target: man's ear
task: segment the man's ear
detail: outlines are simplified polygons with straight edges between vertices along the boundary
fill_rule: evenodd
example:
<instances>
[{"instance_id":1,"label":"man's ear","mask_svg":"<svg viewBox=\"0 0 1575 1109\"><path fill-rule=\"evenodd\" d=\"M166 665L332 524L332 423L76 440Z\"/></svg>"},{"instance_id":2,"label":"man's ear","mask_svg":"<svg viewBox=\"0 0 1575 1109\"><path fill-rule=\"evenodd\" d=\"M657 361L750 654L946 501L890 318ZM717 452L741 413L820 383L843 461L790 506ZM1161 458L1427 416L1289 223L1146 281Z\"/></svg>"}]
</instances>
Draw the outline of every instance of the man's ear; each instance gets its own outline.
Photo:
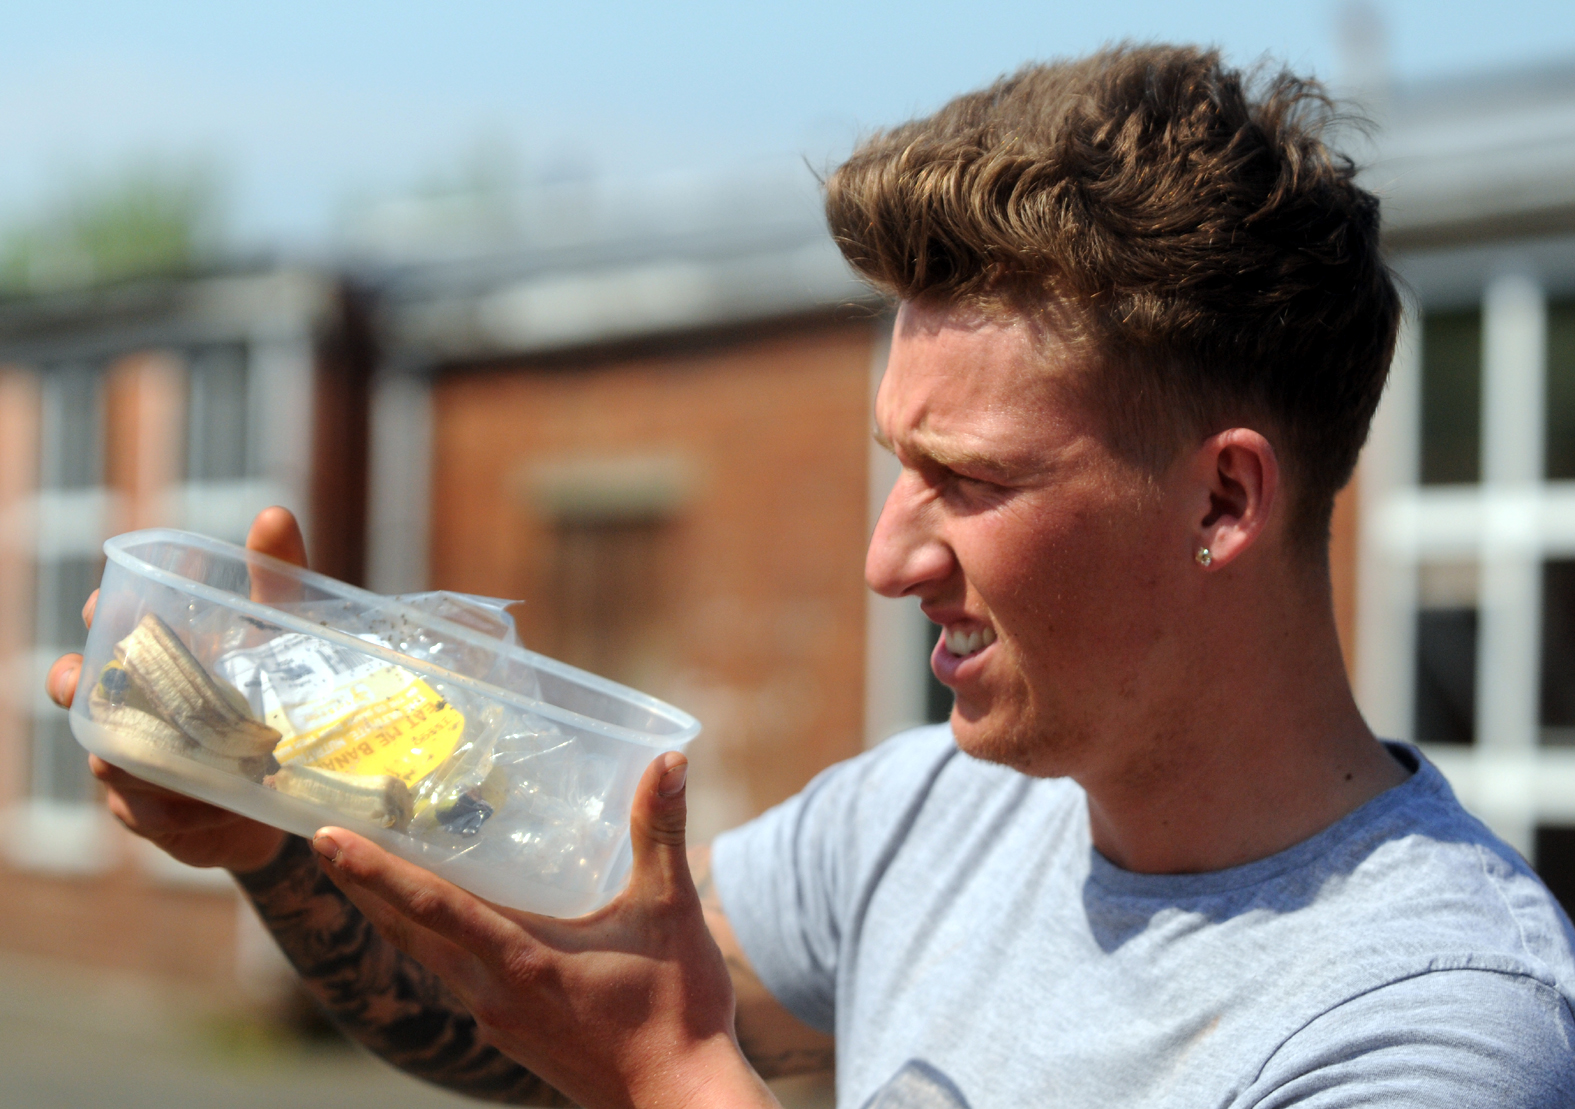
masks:
<instances>
[{"instance_id":1,"label":"man's ear","mask_svg":"<svg viewBox=\"0 0 1575 1109\"><path fill-rule=\"evenodd\" d=\"M1206 493L1207 506L1196 522L1194 554L1207 569L1226 565L1251 546L1267 525L1277 497L1280 476L1276 454L1268 439L1254 430L1239 427L1222 431L1205 440L1195 456L1200 492Z\"/></svg>"}]
</instances>

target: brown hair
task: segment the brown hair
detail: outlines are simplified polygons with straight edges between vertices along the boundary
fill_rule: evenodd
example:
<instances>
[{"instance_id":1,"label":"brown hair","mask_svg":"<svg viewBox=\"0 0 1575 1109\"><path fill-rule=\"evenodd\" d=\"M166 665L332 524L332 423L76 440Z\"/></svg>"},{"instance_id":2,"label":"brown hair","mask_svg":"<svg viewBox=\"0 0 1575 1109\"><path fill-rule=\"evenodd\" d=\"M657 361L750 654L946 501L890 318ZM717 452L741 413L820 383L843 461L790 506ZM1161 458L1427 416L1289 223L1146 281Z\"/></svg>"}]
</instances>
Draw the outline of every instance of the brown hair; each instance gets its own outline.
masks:
<instances>
[{"instance_id":1,"label":"brown hair","mask_svg":"<svg viewBox=\"0 0 1575 1109\"><path fill-rule=\"evenodd\" d=\"M1350 477L1387 375L1401 308L1395 282L1380 255L1378 201L1355 184L1356 167L1323 141L1335 110L1320 85L1283 72L1256 79L1223 65L1217 52L1185 47L1122 47L1076 61L1033 66L949 103L934 115L870 137L825 183L830 229L849 262L873 285L898 298L959 304L1049 319L1065 334L1067 312L1099 358L1087 385L1119 451L1154 473L1165 468L1187 440L1254 418L1277 447L1289 484L1292 537L1307 548L1323 551L1335 494Z\"/></svg>"}]
</instances>

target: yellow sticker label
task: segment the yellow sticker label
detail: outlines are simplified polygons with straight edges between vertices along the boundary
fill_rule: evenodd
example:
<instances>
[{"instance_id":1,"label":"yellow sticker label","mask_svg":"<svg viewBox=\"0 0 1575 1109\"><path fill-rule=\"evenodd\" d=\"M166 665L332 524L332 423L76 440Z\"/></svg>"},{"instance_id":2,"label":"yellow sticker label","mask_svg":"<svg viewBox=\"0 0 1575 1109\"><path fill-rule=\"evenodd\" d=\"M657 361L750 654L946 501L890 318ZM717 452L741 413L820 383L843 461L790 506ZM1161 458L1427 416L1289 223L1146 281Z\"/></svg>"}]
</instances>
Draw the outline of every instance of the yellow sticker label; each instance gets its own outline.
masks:
<instances>
[{"instance_id":1,"label":"yellow sticker label","mask_svg":"<svg viewBox=\"0 0 1575 1109\"><path fill-rule=\"evenodd\" d=\"M335 690L334 696L292 712L298 724L306 725L278 743L273 756L282 764L291 762L358 775L393 774L412 787L451 755L464 732L465 716L423 680L397 667L383 667Z\"/></svg>"}]
</instances>

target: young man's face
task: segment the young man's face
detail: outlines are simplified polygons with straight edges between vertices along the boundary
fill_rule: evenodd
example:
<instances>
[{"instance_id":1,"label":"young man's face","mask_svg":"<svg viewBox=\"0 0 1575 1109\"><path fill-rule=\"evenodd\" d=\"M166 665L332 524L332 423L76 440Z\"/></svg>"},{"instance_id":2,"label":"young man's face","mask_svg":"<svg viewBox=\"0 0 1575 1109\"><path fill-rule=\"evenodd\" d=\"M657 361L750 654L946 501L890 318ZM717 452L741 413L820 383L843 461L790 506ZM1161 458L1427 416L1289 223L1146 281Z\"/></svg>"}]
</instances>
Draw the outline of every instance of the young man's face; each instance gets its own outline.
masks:
<instances>
[{"instance_id":1,"label":"young man's face","mask_svg":"<svg viewBox=\"0 0 1575 1109\"><path fill-rule=\"evenodd\" d=\"M942 309L904 305L899 314L888 365L876 402L877 432L904 466L873 535L865 570L870 587L887 596L917 595L927 616L944 628L932 655L933 671L956 695L952 725L963 750L1037 775L1079 775L1119 770L1145 740L1158 740L1180 660L1201 645L1182 642L1173 600L1194 567L1185 499L1166 475L1151 480L1107 450L1098 425L1066 385L1078 367L1072 354L1053 341L1034 343L1025 324L982 321Z\"/></svg>"}]
</instances>

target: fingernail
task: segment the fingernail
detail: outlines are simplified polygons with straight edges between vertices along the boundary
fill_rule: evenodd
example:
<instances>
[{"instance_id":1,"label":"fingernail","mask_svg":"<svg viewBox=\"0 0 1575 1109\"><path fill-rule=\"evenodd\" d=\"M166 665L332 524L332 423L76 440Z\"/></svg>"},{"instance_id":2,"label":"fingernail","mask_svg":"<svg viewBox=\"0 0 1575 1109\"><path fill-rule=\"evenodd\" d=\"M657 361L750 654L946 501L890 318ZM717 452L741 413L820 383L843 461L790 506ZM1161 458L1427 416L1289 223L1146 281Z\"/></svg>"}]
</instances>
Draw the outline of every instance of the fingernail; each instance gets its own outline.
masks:
<instances>
[{"instance_id":1,"label":"fingernail","mask_svg":"<svg viewBox=\"0 0 1575 1109\"><path fill-rule=\"evenodd\" d=\"M675 796L684 789L687 773L687 762L681 762L669 768L659 780L658 789L659 794L663 796Z\"/></svg>"},{"instance_id":2,"label":"fingernail","mask_svg":"<svg viewBox=\"0 0 1575 1109\"><path fill-rule=\"evenodd\" d=\"M312 841L312 847L320 855L332 862L336 862L341 850L340 846L330 835L320 831L314 837Z\"/></svg>"}]
</instances>

